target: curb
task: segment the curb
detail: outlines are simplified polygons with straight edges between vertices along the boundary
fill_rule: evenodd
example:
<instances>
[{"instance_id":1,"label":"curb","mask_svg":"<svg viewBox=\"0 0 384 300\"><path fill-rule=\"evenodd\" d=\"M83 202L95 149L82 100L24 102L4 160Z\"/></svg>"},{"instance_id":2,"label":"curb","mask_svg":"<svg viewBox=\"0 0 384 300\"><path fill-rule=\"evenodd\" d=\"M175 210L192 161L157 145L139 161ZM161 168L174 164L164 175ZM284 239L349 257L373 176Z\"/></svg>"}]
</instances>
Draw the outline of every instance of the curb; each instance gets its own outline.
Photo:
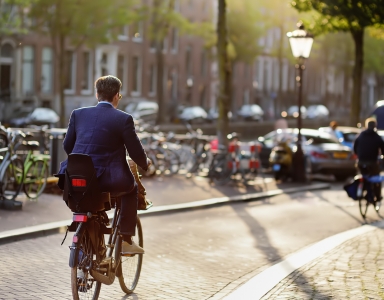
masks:
<instances>
[{"instance_id":1,"label":"curb","mask_svg":"<svg viewBox=\"0 0 384 300\"><path fill-rule=\"evenodd\" d=\"M299 187L295 187L283 189L278 189L269 191L226 197L214 198L202 200L179 204L159 206L160 207L153 207L146 211L138 211L138 214L143 215L155 215L173 213L189 210L198 209L202 209L216 206L263 199L283 194L289 194L299 192L329 189L331 185L327 183L319 183L321 184L316 184ZM29 238L43 236L54 233L65 232L67 228L67 225L71 224L72 220L65 220L56 222L55 222L31 226L23 228L0 232L0 244L7 243ZM113 211L107 214L111 219L113 216Z\"/></svg>"},{"instance_id":2,"label":"curb","mask_svg":"<svg viewBox=\"0 0 384 300\"><path fill-rule=\"evenodd\" d=\"M366 225L345 231L326 238L320 241L300 249L295 252L290 254L286 257L240 285L226 296L222 299L227 300L235 300L239 299L246 300L253 300L260 299L276 286L279 282L298 269L327 253L346 242L354 238L380 228L384 228L384 221L378 221L373 224Z\"/></svg>"}]
</instances>

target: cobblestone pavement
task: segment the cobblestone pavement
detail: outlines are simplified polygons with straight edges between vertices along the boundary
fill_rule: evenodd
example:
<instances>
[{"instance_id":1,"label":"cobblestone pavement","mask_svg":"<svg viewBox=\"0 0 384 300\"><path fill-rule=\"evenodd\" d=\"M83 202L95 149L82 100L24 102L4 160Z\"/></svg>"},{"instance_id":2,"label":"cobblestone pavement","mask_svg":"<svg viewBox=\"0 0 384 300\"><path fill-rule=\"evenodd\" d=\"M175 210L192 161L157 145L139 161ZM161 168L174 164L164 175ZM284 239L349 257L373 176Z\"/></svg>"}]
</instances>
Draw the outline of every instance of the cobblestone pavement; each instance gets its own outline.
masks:
<instances>
[{"instance_id":1,"label":"cobblestone pavement","mask_svg":"<svg viewBox=\"0 0 384 300\"><path fill-rule=\"evenodd\" d=\"M299 269L289 275L261 299L270 299L384 299L384 229L377 229L359 236L348 241L331 251L325 254Z\"/></svg>"},{"instance_id":2,"label":"cobblestone pavement","mask_svg":"<svg viewBox=\"0 0 384 300\"><path fill-rule=\"evenodd\" d=\"M284 195L263 201L236 204L165 215L142 217L145 251L143 269L137 289L133 295L127 296L122 292L117 282L110 286L102 286L100 299L141 299L145 300L160 299L205 299L216 300L221 299L253 275L258 273L291 253L326 237L361 225L356 205L335 191L318 191L314 193L302 193L291 195ZM0 245L0 300L25 299L71 299L70 288L70 271L68 264L71 233L63 246L60 246L64 233L47 236Z\"/></svg>"}]
</instances>

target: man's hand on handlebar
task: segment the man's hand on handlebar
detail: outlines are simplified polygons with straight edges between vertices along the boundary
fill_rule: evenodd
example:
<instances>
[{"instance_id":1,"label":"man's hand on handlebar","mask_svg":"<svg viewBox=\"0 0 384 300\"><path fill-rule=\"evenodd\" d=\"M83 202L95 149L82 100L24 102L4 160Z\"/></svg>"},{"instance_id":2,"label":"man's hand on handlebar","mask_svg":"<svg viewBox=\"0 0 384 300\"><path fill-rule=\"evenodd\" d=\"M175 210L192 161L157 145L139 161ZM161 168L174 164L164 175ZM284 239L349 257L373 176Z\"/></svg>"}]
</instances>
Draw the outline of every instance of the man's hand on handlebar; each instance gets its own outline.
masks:
<instances>
[{"instance_id":1,"label":"man's hand on handlebar","mask_svg":"<svg viewBox=\"0 0 384 300\"><path fill-rule=\"evenodd\" d=\"M152 164L152 163L151 159L147 158L147 165L149 168Z\"/></svg>"}]
</instances>

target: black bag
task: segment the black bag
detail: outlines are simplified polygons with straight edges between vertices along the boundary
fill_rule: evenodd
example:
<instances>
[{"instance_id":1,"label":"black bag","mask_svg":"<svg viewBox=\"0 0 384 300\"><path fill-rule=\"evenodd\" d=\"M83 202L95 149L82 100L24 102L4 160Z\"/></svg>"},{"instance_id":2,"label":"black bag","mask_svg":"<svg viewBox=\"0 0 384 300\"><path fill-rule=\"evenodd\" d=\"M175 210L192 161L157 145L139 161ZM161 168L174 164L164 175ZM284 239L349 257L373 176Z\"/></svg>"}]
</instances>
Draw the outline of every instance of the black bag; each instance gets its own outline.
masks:
<instances>
[{"instance_id":1,"label":"black bag","mask_svg":"<svg viewBox=\"0 0 384 300\"><path fill-rule=\"evenodd\" d=\"M82 213L87 212L97 212L111 209L110 194L100 191L95 169L91 157L83 154L69 154L67 168L65 175L63 199L64 199L68 207L74 212Z\"/></svg>"},{"instance_id":2,"label":"black bag","mask_svg":"<svg viewBox=\"0 0 384 300\"><path fill-rule=\"evenodd\" d=\"M354 177L354 178L351 182L345 185L344 186L344 190L347 192L348 196L354 200L358 200L362 199L363 195L363 191L364 183L363 177L360 175L358 175Z\"/></svg>"}]
</instances>

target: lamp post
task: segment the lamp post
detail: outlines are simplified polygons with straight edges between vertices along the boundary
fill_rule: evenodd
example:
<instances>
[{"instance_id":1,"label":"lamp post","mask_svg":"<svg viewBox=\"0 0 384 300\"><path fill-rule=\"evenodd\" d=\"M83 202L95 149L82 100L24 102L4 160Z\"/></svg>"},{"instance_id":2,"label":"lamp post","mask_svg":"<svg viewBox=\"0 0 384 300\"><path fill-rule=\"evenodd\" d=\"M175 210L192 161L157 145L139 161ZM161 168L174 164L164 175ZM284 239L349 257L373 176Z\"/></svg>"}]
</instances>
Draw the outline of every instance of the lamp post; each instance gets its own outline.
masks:
<instances>
[{"instance_id":1,"label":"lamp post","mask_svg":"<svg viewBox=\"0 0 384 300\"><path fill-rule=\"evenodd\" d=\"M300 21L297 25L298 29L287 33L292 51L293 55L297 60L295 67L299 71L296 79L298 90L298 115L297 122L298 132L297 147L296 151L293 156L293 161L294 173L293 179L298 182L302 182L306 181L305 166L304 159L304 155L301 143L302 143L301 135L302 121L301 107L302 105L302 82L303 72L305 68L305 59L309 57L313 42L313 36L305 31L303 25Z\"/></svg>"}]
</instances>

